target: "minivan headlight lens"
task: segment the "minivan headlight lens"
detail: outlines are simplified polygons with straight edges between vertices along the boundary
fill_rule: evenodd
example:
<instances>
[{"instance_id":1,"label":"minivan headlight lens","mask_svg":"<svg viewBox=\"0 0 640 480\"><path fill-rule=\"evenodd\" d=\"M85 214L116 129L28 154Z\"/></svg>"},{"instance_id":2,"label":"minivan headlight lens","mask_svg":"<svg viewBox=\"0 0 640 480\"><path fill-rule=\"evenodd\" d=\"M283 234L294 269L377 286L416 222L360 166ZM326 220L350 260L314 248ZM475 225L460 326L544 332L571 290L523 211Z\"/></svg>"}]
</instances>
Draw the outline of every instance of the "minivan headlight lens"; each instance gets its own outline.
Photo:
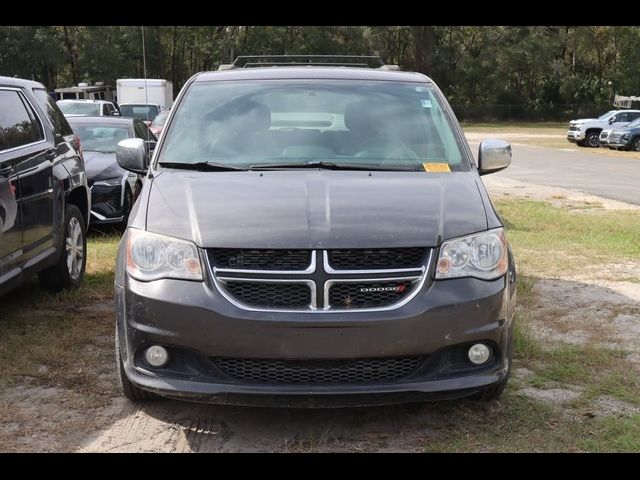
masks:
<instances>
[{"instance_id":1,"label":"minivan headlight lens","mask_svg":"<svg viewBox=\"0 0 640 480\"><path fill-rule=\"evenodd\" d=\"M484 232L450 240L444 242L441 248L436 269L436 279L463 277L474 277L487 280L495 279L505 274L508 266L507 255L507 243L503 227Z\"/></svg>"},{"instance_id":2,"label":"minivan headlight lens","mask_svg":"<svg viewBox=\"0 0 640 480\"><path fill-rule=\"evenodd\" d=\"M129 275L139 280L148 281L164 278L170 278L202 281L202 271L200 257L197 246L188 241L149 232L133 228L130 228L127 233L126 248L126 268Z\"/></svg>"}]
</instances>

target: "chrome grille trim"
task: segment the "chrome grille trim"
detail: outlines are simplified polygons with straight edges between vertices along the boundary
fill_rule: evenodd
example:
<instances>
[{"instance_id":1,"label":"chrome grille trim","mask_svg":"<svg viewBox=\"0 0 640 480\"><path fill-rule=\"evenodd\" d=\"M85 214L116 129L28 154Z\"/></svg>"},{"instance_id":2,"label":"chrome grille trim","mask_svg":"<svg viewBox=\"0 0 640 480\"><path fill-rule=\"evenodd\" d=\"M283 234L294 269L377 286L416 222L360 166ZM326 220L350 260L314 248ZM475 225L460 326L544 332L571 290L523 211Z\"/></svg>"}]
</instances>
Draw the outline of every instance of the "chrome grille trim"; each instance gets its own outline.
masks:
<instances>
[{"instance_id":1,"label":"chrome grille trim","mask_svg":"<svg viewBox=\"0 0 640 480\"><path fill-rule=\"evenodd\" d=\"M335 313L342 312L368 312L389 310L399 308L409 302L421 289L426 276L399 277L366 279L333 279L325 281L324 296L324 312L331 312ZM398 302L384 307L362 308L342 308L344 309L331 308L329 298L331 285L345 283L377 283L386 281L411 281L414 288L408 295ZM421 283L416 286L417 282Z\"/></svg>"},{"instance_id":2,"label":"chrome grille trim","mask_svg":"<svg viewBox=\"0 0 640 480\"><path fill-rule=\"evenodd\" d=\"M234 273L259 274L290 275L296 275L309 274L315 272L316 268L316 251L311 249L311 257L309 266L304 270L261 270L243 269L223 268L213 267L214 274L218 272L225 273L225 272Z\"/></svg>"},{"instance_id":3,"label":"chrome grille trim","mask_svg":"<svg viewBox=\"0 0 640 480\"><path fill-rule=\"evenodd\" d=\"M222 295L229 301L236 306L245 310L256 311L261 311L299 312L317 311L316 302L316 285L314 281L306 279L260 279L252 278L230 277L214 277L214 282ZM297 284L304 283L309 287L311 294L311 301L308 310L300 309L277 309L253 307L245 304L239 301L226 291L224 284L228 281L235 281L251 283L292 283Z\"/></svg>"},{"instance_id":4,"label":"chrome grille trim","mask_svg":"<svg viewBox=\"0 0 640 480\"><path fill-rule=\"evenodd\" d=\"M326 273L339 275L342 274L384 274L393 273L416 272L424 273L425 269L425 266L409 268L383 269L371 269L337 270L332 268L329 261L329 253L327 250L323 250L323 267Z\"/></svg>"},{"instance_id":5,"label":"chrome grille trim","mask_svg":"<svg viewBox=\"0 0 640 480\"><path fill-rule=\"evenodd\" d=\"M265 270L221 269L213 266L208 255L202 255L206 260L211 277L216 288L225 299L238 308L249 311L292 313L350 313L386 311L400 308L408 303L421 292L427 280L434 254L434 248L428 248L429 252L426 259L426 264L420 267L395 269L355 270L334 270L329 266L327 250L322 250L323 260L322 264L316 261L316 250L312 250L310 267L303 271L281 271ZM239 301L225 289L224 284L228 281L235 281L269 283L304 283L309 286L311 293L311 302L308 309L280 308L264 308L249 306ZM329 292L332 285L343 283L377 283L386 281L411 281L413 287L409 294L396 303L380 307L368 308L352 308L344 309L330 308L329 301ZM304 274L312 276L321 267L325 274L331 277L323 281L322 299L323 303L321 307L317 305L318 286L314 278L299 278ZM273 278L279 275L289 275L295 278ZM392 276L388 275L402 273L407 275ZM251 275L263 275L263 278L257 278ZM343 278L352 276L358 274L358 278ZM229 276L233 274L242 274L238 276Z\"/></svg>"}]
</instances>

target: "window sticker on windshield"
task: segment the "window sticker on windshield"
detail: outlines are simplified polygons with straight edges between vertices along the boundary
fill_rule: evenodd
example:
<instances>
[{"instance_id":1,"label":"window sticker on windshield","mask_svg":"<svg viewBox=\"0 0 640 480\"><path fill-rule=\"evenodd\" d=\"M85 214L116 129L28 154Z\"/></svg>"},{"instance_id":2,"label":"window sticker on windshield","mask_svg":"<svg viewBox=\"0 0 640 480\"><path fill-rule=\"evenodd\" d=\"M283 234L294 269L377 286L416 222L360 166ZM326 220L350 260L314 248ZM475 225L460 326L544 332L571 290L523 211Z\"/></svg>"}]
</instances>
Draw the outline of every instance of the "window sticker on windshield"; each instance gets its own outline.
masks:
<instances>
[{"instance_id":1,"label":"window sticker on windshield","mask_svg":"<svg viewBox=\"0 0 640 480\"><path fill-rule=\"evenodd\" d=\"M423 167L426 172L451 172L450 168L448 163L423 163Z\"/></svg>"},{"instance_id":2,"label":"window sticker on windshield","mask_svg":"<svg viewBox=\"0 0 640 480\"><path fill-rule=\"evenodd\" d=\"M418 87L415 87L416 92L426 92L427 90L426 88L421 86L416 86Z\"/></svg>"},{"instance_id":3,"label":"window sticker on windshield","mask_svg":"<svg viewBox=\"0 0 640 480\"><path fill-rule=\"evenodd\" d=\"M422 106L425 108L432 108L431 101L426 99L422 99L421 102Z\"/></svg>"}]
</instances>

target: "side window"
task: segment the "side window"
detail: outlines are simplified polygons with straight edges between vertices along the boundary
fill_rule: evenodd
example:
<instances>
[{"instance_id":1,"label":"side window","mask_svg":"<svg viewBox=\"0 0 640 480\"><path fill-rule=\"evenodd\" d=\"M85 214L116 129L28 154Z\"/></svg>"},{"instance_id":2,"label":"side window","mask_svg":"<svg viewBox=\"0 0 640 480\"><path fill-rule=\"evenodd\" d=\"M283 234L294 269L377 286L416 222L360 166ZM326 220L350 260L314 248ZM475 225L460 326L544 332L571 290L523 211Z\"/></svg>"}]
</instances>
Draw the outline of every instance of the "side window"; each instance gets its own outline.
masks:
<instances>
[{"instance_id":1,"label":"side window","mask_svg":"<svg viewBox=\"0 0 640 480\"><path fill-rule=\"evenodd\" d=\"M40 124L31 108L17 91L9 90L0 90L0 129L2 129L6 149L14 148L36 142L44 139L44 133Z\"/></svg>"},{"instance_id":2,"label":"side window","mask_svg":"<svg viewBox=\"0 0 640 480\"><path fill-rule=\"evenodd\" d=\"M628 113L629 117L629 121L633 121L640 117L640 112L630 112Z\"/></svg>"},{"instance_id":3,"label":"side window","mask_svg":"<svg viewBox=\"0 0 640 480\"><path fill-rule=\"evenodd\" d=\"M105 103L106 104L102 104L103 111L103 115L108 116L112 116L112 109L110 105Z\"/></svg>"},{"instance_id":4,"label":"side window","mask_svg":"<svg viewBox=\"0 0 640 480\"><path fill-rule=\"evenodd\" d=\"M618 122L626 122L630 121L629 118L629 114L624 112L616 115L616 119L613 121Z\"/></svg>"},{"instance_id":5,"label":"side window","mask_svg":"<svg viewBox=\"0 0 640 480\"><path fill-rule=\"evenodd\" d=\"M54 100L44 89L34 89L33 91L40 107L47 115L53 126L55 133L63 136L72 135L73 132L70 126Z\"/></svg>"}]
</instances>

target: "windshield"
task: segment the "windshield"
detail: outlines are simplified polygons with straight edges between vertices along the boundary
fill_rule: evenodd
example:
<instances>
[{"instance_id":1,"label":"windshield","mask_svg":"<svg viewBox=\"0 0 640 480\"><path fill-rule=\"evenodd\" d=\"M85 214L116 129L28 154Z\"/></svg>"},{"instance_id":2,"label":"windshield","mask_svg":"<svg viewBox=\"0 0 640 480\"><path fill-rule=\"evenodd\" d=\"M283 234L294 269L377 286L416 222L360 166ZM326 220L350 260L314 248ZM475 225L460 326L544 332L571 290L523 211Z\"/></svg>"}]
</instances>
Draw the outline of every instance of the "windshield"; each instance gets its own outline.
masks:
<instances>
[{"instance_id":1,"label":"windshield","mask_svg":"<svg viewBox=\"0 0 640 480\"><path fill-rule=\"evenodd\" d=\"M615 111L610 111L604 114L599 117L598 116L598 120L604 120L606 119L613 114L617 112L614 110Z\"/></svg>"},{"instance_id":2,"label":"windshield","mask_svg":"<svg viewBox=\"0 0 640 480\"><path fill-rule=\"evenodd\" d=\"M169 114L168 110L167 112L163 112L157 115L153 121L151 125L153 127L161 127L165 124Z\"/></svg>"},{"instance_id":3,"label":"windshield","mask_svg":"<svg viewBox=\"0 0 640 480\"><path fill-rule=\"evenodd\" d=\"M177 109L158 158L160 163L191 163L212 162L243 167L265 165L297 165L321 161L342 164L367 165L384 169L427 170L423 163L434 163L449 170L468 170L468 162L463 161L462 149L435 91L427 84L406 82L331 80L263 80L258 82L240 81L195 83L189 89Z\"/></svg>"},{"instance_id":4,"label":"windshield","mask_svg":"<svg viewBox=\"0 0 640 480\"><path fill-rule=\"evenodd\" d=\"M625 126L625 128L635 128L640 127L640 118L637 119Z\"/></svg>"},{"instance_id":5,"label":"windshield","mask_svg":"<svg viewBox=\"0 0 640 480\"><path fill-rule=\"evenodd\" d=\"M150 121L154 120L157 115L159 111L158 107L154 105L136 104L129 104L125 105L120 105L120 110L121 116L139 119L144 121L146 120Z\"/></svg>"},{"instance_id":6,"label":"windshield","mask_svg":"<svg viewBox=\"0 0 640 480\"><path fill-rule=\"evenodd\" d=\"M117 145L120 141L131 137L128 127L124 126L116 126L100 124L71 124L74 131L80 138L82 150L89 151L94 151L106 153L115 153Z\"/></svg>"},{"instance_id":7,"label":"windshield","mask_svg":"<svg viewBox=\"0 0 640 480\"><path fill-rule=\"evenodd\" d=\"M68 115L96 116L100 116L100 105L95 103L75 102L59 102L58 105L63 114Z\"/></svg>"}]
</instances>

